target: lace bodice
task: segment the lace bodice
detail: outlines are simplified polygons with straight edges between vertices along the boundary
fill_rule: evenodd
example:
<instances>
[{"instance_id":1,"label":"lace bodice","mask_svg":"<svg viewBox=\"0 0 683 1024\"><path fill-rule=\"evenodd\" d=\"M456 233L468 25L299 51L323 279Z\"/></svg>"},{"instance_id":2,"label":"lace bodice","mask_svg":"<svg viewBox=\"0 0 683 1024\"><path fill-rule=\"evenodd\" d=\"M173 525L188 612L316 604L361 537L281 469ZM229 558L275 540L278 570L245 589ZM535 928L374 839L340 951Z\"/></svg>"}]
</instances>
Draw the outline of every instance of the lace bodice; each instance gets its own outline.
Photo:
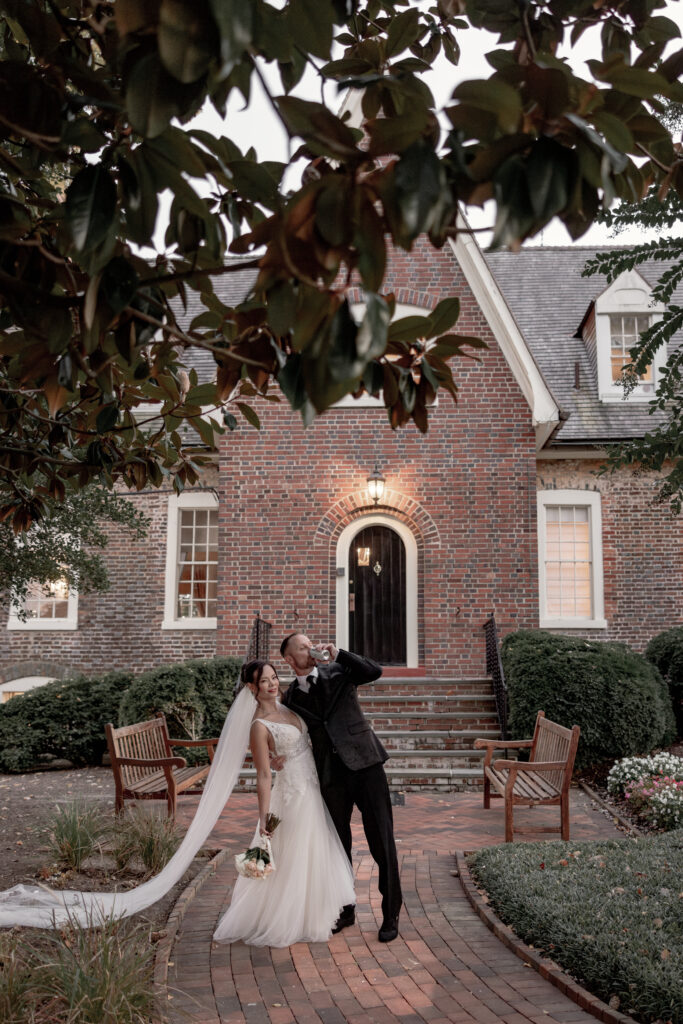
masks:
<instances>
[{"instance_id":1,"label":"lace bodice","mask_svg":"<svg viewBox=\"0 0 683 1024\"><path fill-rule=\"evenodd\" d=\"M277 796L285 806L295 793L303 793L311 786L318 788L318 779L306 724L300 718L301 730L292 724L279 722L270 722L265 719L259 719L266 725L272 736L277 754L286 757L283 769L277 772L273 788L273 797Z\"/></svg>"}]
</instances>

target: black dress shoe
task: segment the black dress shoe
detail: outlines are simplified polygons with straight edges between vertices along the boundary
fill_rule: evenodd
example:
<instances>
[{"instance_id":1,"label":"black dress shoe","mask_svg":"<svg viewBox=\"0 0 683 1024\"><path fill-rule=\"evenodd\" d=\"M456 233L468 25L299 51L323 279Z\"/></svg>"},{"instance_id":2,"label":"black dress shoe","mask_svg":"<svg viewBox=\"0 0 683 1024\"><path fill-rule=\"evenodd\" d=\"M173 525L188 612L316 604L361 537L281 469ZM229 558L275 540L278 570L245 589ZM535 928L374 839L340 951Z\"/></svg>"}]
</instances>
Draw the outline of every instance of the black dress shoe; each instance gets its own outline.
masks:
<instances>
[{"instance_id":1,"label":"black dress shoe","mask_svg":"<svg viewBox=\"0 0 683 1024\"><path fill-rule=\"evenodd\" d=\"M354 925L355 921L355 907L352 906L343 908L337 921L332 930L332 934L336 934L345 928Z\"/></svg>"},{"instance_id":2,"label":"black dress shoe","mask_svg":"<svg viewBox=\"0 0 683 1024\"><path fill-rule=\"evenodd\" d=\"M378 934L378 940L381 942L387 943L392 941L398 937L398 918L393 919L385 919L383 922Z\"/></svg>"}]
</instances>

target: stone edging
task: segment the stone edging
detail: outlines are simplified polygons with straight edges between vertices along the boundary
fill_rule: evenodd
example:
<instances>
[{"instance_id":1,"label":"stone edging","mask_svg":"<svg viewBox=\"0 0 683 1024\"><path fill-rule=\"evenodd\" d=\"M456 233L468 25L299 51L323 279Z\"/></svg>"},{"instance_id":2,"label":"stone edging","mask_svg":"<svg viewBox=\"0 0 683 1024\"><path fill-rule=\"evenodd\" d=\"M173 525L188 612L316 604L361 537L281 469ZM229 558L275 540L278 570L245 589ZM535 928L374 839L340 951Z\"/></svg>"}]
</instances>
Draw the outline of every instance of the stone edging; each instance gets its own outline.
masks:
<instances>
[{"instance_id":1,"label":"stone edging","mask_svg":"<svg viewBox=\"0 0 683 1024\"><path fill-rule=\"evenodd\" d=\"M177 899L170 912L165 927L165 934L156 945L154 959L154 987L157 997L162 1003L162 1008L166 1003L165 995L167 990L168 970L168 963L176 937L183 919L188 908L195 896L205 883L216 871L218 867L229 854L228 849L221 849L191 881Z\"/></svg>"},{"instance_id":2,"label":"stone edging","mask_svg":"<svg viewBox=\"0 0 683 1024\"><path fill-rule=\"evenodd\" d=\"M625 829L632 834L637 836L644 834L641 829L634 825L632 821L622 815L618 809L608 803L585 782L579 780L578 785L587 795L614 819Z\"/></svg>"},{"instance_id":3,"label":"stone edging","mask_svg":"<svg viewBox=\"0 0 683 1024\"><path fill-rule=\"evenodd\" d=\"M501 942L513 952L528 966L532 967L584 1010L606 1024L634 1024L632 1017L613 1009L597 997L586 990L567 974L553 961L543 956L525 944L508 925L504 924L484 901L473 880L463 852L457 851L455 856L460 884L472 907L482 920Z\"/></svg>"}]
</instances>

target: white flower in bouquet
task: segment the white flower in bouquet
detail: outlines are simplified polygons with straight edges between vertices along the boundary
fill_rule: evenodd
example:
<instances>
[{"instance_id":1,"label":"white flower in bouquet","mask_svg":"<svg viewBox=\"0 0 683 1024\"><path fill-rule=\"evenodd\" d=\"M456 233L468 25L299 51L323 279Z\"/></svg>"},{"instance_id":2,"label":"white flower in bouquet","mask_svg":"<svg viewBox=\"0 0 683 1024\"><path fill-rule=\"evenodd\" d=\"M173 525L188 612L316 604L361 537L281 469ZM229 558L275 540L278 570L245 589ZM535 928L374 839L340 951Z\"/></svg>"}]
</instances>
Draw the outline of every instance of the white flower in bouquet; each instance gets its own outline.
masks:
<instances>
[{"instance_id":1,"label":"white flower in bouquet","mask_svg":"<svg viewBox=\"0 0 683 1024\"><path fill-rule=\"evenodd\" d=\"M266 819L266 837L262 839L264 846L256 846L248 848L245 852L235 856L234 860L236 869L240 875L248 878L263 879L273 872L275 868L270 842L270 836L280 823L280 819L273 814L269 814Z\"/></svg>"}]
</instances>

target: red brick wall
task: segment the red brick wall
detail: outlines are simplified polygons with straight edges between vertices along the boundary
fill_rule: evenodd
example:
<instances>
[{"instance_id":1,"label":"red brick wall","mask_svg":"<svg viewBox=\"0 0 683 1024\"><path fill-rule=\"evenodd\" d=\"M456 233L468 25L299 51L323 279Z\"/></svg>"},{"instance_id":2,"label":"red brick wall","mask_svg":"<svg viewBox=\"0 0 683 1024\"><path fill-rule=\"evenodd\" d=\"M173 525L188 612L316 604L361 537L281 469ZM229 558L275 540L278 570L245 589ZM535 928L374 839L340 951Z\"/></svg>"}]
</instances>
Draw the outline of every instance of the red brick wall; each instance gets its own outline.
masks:
<instances>
[{"instance_id":1,"label":"red brick wall","mask_svg":"<svg viewBox=\"0 0 683 1024\"><path fill-rule=\"evenodd\" d=\"M52 631L33 630L29 631L5 630L0 658L0 682L23 675L72 675L80 672L96 675L119 668L145 669L194 657L212 657L215 652L215 631L199 630L163 630L167 508L170 491L142 492L129 498L150 517L149 537L141 541L133 541L116 526L111 528L111 540L104 554L111 581L111 589L104 593L78 596L78 630Z\"/></svg>"},{"instance_id":2,"label":"red brick wall","mask_svg":"<svg viewBox=\"0 0 683 1024\"><path fill-rule=\"evenodd\" d=\"M607 629L584 631L561 631L575 635L586 635L598 639L623 641L641 651L652 637L671 626L683 623L683 534L680 521L670 517L665 506L651 504L657 489L657 481L651 473L637 476L625 468L611 475L595 476L601 463L584 460L560 460L538 463L538 489L590 489L601 493L605 617L608 624Z\"/></svg>"},{"instance_id":3,"label":"red brick wall","mask_svg":"<svg viewBox=\"0 0 683 1024\"><path fill-rule=\"evenodd\" d=\"M335 537L353 516L366 512L397 513L413 530L419 545L421 594L419 628L420 662L427 672L463 676L481 674L484 667L483 622L492 609L509 626L537 625L535 453L531 413L448 247L438 253L422 243L409 255L395 255L388 282L399 302L433 307L440 298L458 293L463 307L457 330L485 337L491 346L479 363L464 359L454 363L461 398L457 408L445 391L431 414L429 435L423 436L412 426L392 433L383 410L367 409L333 409L306 430L286 405L264 405L260 433L245 425L222 441L220 457L220 569L218 654L241 653L256 610L273 623L276 638L298 627L317 638L335 638ZM387 483L388 499L376 509L365 496L366 479L378 457Z\"/></svg>"}]
</instances>

